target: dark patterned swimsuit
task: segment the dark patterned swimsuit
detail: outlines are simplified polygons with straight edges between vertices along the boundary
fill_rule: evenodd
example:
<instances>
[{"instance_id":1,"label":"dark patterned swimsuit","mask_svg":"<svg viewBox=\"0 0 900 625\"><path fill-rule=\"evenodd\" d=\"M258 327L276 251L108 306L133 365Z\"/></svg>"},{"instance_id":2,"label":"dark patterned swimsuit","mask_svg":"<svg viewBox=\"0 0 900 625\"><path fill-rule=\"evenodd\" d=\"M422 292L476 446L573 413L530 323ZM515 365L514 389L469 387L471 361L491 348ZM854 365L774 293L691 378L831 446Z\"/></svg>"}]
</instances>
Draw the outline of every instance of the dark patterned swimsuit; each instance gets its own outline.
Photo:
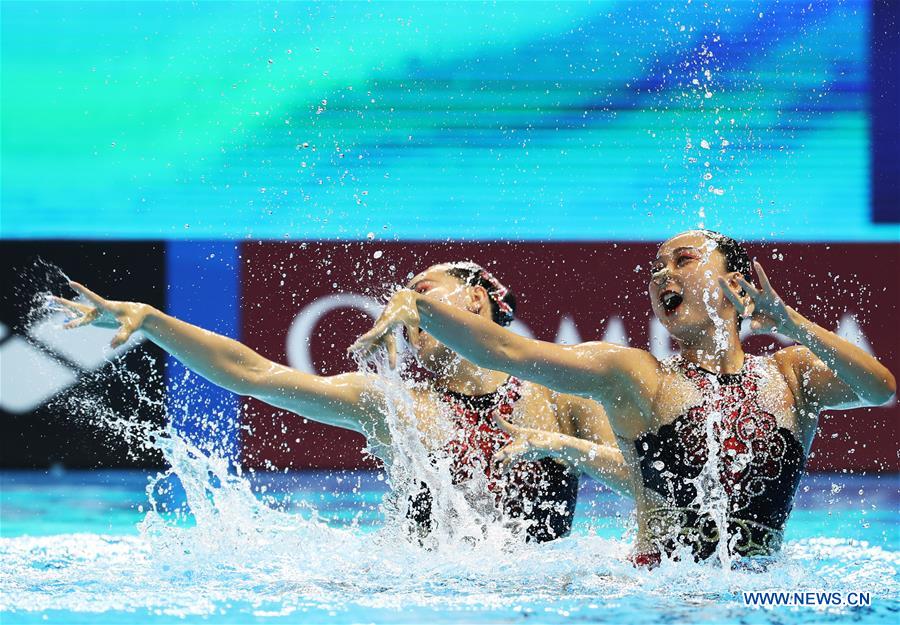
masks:
<instances>
[{"instance_id":1,"label":"dark patterned swimsuit","mask_svg":"<svg viewBox=\"0 0 900 625\"><path fill-rule=\"evenodd\" d=\"M707 461L710 444L707 434L708 415L721 413L720 421L713 426L713 442L718 446L716 473L725 501L729 551L734 555L746 556L771 555L780 549L784 525L788 517L805 462L804 448L791 431L778 425L775 416L763 408L760 399L764 362L762 358L747 356L741 373L716 375L678 358L675 365L700 393L701 402L654 433L646 433L635 441L643 485L665 497L666 506L648 511L649 536L659 551L636 556L636 563L653 564L662 551L670 554L679 546L688 545L699 560L715 554L720 532L711 516L698 510L696 481Z\"/></svg>"},{"instance_id":2,"label":"dark patterned swimsuit","mask_svg":"<svg viewBox=\"0 0 900 625\"><path fill-rule=\"evenodd\" d=\"M519 400L521 383L517 378L511 377L494 392L484 395L470 396L451 391L443 391L441 399L447 406L456 434L444 449L451 459L452 482L459 485L480 473L486 476L489 490L494 496L498 507L506 516L528 522L527 535L529 540L544 542L567 535L571 528L577 499L578 479L576 475L554 460L546 458L533 462L518 463L506 476L494 475L493 455L512 439L509 435L497 427L494 419L495 411L507 419L512 412L514 403ZM412 500L408 515L418 524L420 531L429 532L432 526L432 497L424 483L422 489Z\"/></svg>"}]
</instances>

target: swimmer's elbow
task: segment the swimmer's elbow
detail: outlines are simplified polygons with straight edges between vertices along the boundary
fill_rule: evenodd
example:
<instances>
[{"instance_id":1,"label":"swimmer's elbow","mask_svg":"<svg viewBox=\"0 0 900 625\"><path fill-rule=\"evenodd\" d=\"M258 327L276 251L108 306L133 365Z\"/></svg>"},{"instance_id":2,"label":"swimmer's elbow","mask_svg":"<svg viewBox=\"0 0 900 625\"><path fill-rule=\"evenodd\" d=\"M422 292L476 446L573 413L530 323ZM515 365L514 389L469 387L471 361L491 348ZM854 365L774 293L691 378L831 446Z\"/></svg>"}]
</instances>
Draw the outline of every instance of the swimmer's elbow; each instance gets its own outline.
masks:
<instances>
[{"instance_id":1,"label":"swimmer's elbow","mask_svg":"<svg viewBox=\"0 0 900 625\"><path fill-rule=\"evenodd\" d=\"M875 406L879 406L888 403L891 399L895 397L897 390L895 377L890 371L886 371L886 376L884 382L879 390L870 399Z\"/></svg>"},{"instance_id":2,"label":"swimmer's elbow","mask_svg":"<svg viewBox=\"0 0 900 625\"><path fill-rule=\"evenodd\" d=\"M273 363L260 359L260 362L248 363L233 368L229 373L229 383L226 385L228 389L236 394L258 398L270 394L271 390L278 386L276 374L285 368Z\"/></svg>"},{"instance_id":3,"label":"swimmer's elbow","mask_svg":"<svg viewBox=\"0 0 900 625\"><path fill-rule=\"evenodd\" d=\"M511 333L507 333L511 336L503 336L489 355L490 367L501 370L519 369L528 365L529 359L522 337Z\"/></svg>"},{"instance_id":4,"label":"swimmer's elbow","mask_svg":"<svg viewBox=\"0 0 900 625\"><path fill-rule=\"evenodd\" d=\"M249 397L257 397L263 394L266 384L262 376L257 372L247 370L234 372L223 386L228 390L236 394Z\"/></svg>"},{"instance_id":5,"label":"swimmer's elbow","mask_svg":"<svg viewBox=\"0 0 900 625\"><path fill-rule=\"evenodd\" d=\"M877 407L888 403L896 394L896 379L889 371L885 370L884 375L879 376L877 383L872 384L864 389L856 389L855 394L855 401L848 403L847 406L866 407Z\"/></svg>"}]
</instances>

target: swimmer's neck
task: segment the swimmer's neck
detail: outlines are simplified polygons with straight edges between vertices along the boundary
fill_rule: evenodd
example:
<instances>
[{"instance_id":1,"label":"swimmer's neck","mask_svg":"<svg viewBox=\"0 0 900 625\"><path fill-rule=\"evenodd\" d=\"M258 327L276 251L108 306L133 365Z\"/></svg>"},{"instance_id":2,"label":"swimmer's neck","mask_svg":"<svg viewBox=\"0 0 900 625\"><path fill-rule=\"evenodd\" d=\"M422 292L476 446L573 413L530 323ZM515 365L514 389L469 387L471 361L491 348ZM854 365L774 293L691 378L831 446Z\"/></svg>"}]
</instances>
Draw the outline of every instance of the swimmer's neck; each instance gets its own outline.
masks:
<instances>
[{"instance_id":1,"label":"swimmer's neck","mask_svg":"<svg viewBox=\"0 0 900 625\"><path fill-rule=\"evenodd\" d=\"M459 358L442 372L434 376L434 383L436 387L462 394L474 396L488 394L494 391L508 379L508 374L479 367L467 360Z\"/></svg>"},{"instance_id":2,"label":"swimmer's neck","mask_svg":"<svg viewBox=\"0 0 900 625\"><path fill-rule=\"evenodd\" d=\"M744 364L745 356L738 333L729 330L725 335L724 347L716 344L714 333L710 332L690 341L684 340L679 341L681 356L688 362L708 371L724 374L732 374L740 372Z\"/></svg>"}]
</instances>

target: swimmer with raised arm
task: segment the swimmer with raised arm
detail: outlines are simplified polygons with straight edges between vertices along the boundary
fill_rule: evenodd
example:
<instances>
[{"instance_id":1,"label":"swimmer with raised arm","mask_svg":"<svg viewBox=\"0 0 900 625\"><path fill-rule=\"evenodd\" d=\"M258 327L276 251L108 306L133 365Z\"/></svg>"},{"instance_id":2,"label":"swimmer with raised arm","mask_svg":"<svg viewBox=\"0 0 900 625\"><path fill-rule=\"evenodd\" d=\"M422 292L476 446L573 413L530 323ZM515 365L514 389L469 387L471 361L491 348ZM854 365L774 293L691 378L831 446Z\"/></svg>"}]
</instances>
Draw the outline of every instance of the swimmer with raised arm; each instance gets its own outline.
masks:
<instances>
[{"instance_id":1,"label":"swimmer with raised arm","mask_svg":"<svg viewBox=\"0 0 900 625\"><path fill-rule=\"evenodd\" d=\"M423 329L469 361L486 368L506 371L557 391L595 399L603 405L629 469L637 510L638 532L632 561L650 567L685 547L701 560L717 552L722 527L728 535L726 558L777 553L822 409L883 405L896 393L896 378L870 354L802 316L777 295L760 264L754 264L760 287L751 284L751 262L745 249L733 239L709 230L684 232L660 245L647 286L653 311L681 348L678 356L661 362L647 351L598 342L566 346L525 338L471 315L467 315L425 294L405 290L396 294L372 329L350 348L363 356L379 346L394 327L403 325L413 337ZM498 461L551 455L581 465L597 462L597 447L565 433L537 432L517 424L503 425L516 439L496 456ZM741 318L750 318L753 333L778 332L798 343L767 356L746 355L740 341ZM715 522L723 508L726 519Z\"/></svg>"},{"instance_id":2,"label":"swimmer with raised arm","mask_svg":"<svg viewBox=\"0 0 900 625\"><path fill-rule=\"evenodd\" d=\"M461 358L423 332L412 342L418 362L432 374L428 384L412 389L415 415L399 414L407 426L418 428L426 449L449 458L453 481L459 485L478 474L486 479L492 506L527 524L527 537L540 542L567 535L571 527L577 494L579 468L546 458L520 463L509 475L494 473L493 454L509 442L510 436L497 426L496 414L522 426L582 437L595 443L600 451L589 470L613 488L627 494L631 482L603 409L595 402L579 397L558 393L500 372L483 369ZM373 374L354 372L325 377L304 373L272 361L236 341L173 318L145 304L106 300L78 283L70 284L88 303L54 298L73 318L64 327L73 328L88 324L119 329L112 345L122 344L137 330L200 375L233 392L255 398L314 420L365 434L374 455L389 464L392 447L387 397ZM491 274L474 263L453 263L433 266L412 279L407 288L499 327L511 323L515 312L515 297ZM410 499L407 516L416 523L416 532L426 535L432 526L430 493L424 488ZM397 357L392 338L388 340L392 363Z\"/></svg>"}]
</instances>

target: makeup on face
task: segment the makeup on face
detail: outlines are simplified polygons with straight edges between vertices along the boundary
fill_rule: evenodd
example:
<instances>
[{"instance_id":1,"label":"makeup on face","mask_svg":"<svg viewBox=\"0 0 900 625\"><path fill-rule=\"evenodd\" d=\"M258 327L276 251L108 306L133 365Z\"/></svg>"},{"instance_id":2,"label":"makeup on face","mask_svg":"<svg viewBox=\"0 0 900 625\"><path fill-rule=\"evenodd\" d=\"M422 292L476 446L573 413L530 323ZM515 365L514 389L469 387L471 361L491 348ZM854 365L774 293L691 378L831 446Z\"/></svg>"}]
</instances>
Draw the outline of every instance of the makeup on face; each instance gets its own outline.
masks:
<instances>
[{"instance_id":1,"label":"makeup on face","mask_svg":"<svg viewBox=\"0 0 900 625\"><path fill-rule=\"evenodd\" d=\"M665 315L670 316L675 314L684 301L683 288L673 277L673 273L679 269L687 266L692 262L703 260L703 254L701 250L693 246L681 246L669 253L658 255L651 265L651 282L659 290L657 297Z\"/></svg>"},{"instance_id":2,"label":"makeup on face","mask_svg":"<svg viewBox=\"0 0 900 625\"><path fill-rule=\"evenodd\" d=\"M692 260L703 260L706 255L703 250L693 246L682 246L677 248L670 254L664 254L658 255L651 265L651 271L654 275L668 267L670 260L673 260L676 267L682 267Z\"/></svg>"},{"instance_id":3,"label":"makeup on face","mask_svg":"<svg viewBox=\"0 0 900 625\"><path fill-rule=\"evenodd\" d=\"M413 282L408 285L407 288L421 294L425 294L434 287L434 283L427 279L422 279Z\"/></svg>"}]
</instances>

